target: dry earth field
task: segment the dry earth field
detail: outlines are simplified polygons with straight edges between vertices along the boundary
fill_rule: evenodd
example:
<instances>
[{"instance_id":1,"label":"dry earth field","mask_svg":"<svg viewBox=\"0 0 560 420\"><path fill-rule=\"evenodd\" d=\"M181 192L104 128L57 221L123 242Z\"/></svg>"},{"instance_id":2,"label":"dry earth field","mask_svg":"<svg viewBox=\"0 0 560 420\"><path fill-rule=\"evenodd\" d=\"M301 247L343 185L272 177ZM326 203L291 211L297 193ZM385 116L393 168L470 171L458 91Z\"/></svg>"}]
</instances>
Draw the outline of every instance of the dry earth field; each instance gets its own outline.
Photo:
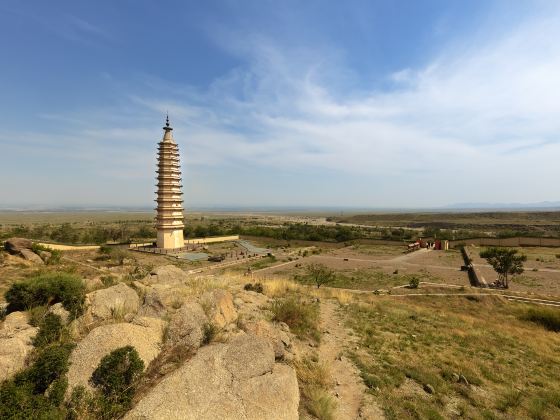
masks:
<instances>
[{"instance_id":1,"label":"dry earth field","mask_svg":"<svg viewBox=\"0 0 560 420\"><path fill-rule=\"evenodd\" d=\"M418 251L407 254L404 246L278 240L252 237L250 242L273 250L274 257L240 262L235 266L223 267L216 263L184 261L169 257L127 251L124 263L100 258L97 251L65 251L60 265L38 267L17 257L7 256L0 268L0 293L16 281L40 272L63 271L73 272L91 281L109 277L116 281L132 282L159 266L173 264L188 272L203 269L204 273L188 274L201 280L201 288L213 282L237 292L248 282L261 282L268 298L279 301L295 298L318 305L319 317L313 331L300 330L294 344L303 361L295 362L302 394L300 418L339 419L439 419L443 418L506 419L560 419L560 334L526 319L529 311L542 306L511 301L509 295L560 303L560 248L519 248L528 258L525 273L512 279L508 292L471 288L466 272L459 270L464 261L459 251ZM305 280L306 266L313 263L323 264L336 272L336 280L328 287L315 288ZM495 274L478 255L481 249L473 248L471 253L488 281L493 281ZM221 253L233 250L229 244L208 245L208 253ZM520 216L517 220L507 219L509 225L530 223L530 216ZM477 218L491 224L492 216L462 216L470 223ZM422 282L417 290L406 287L413 276ZM270 215L249 216L269 222L275 218ZM552 224L555 216L547 215L543 224ZM306 215L286 216L304 220ZM382 216L395 225L393 217ZM405 225L415 220L399 220ZM244 275L249 266L251 275Z\"/></svg>"}]
</instances>

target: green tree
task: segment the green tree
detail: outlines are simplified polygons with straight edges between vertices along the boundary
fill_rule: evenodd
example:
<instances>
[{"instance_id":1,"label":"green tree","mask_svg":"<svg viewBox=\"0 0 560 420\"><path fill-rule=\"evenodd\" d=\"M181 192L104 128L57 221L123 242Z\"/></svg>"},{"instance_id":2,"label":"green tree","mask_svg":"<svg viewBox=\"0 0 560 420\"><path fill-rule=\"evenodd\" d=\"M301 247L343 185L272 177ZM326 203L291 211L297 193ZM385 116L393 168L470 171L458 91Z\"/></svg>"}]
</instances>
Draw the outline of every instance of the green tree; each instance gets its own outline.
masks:
<instances>
[{"instance_id":1,"label":"green tree","mask_svg":"<svg viewBox=\"0 0 560 420\"><path fill-rule=\"evenodd\" d=\"M336 278L335 274L332 270L321 264L311 264L306 267L307 273L307 277L317 285L317 288L320 288L320 286L325 284L332 283Z\"/></svg>"},{"instance_id":2,"label":"green tree","mask_svg":"<svg viewBox=\"0 0 560 420\"><path fill-rule=\"evenodd\" d=\"M525 255L517 255L518 251L510 248L488 248L480 253L481 257L487 260L490 265L494 268L498 275L498 281L501 286L505 288L509 288L508 280L509 276L524 273L523 263L528 259Z\"/></svg>"}]
</instances>

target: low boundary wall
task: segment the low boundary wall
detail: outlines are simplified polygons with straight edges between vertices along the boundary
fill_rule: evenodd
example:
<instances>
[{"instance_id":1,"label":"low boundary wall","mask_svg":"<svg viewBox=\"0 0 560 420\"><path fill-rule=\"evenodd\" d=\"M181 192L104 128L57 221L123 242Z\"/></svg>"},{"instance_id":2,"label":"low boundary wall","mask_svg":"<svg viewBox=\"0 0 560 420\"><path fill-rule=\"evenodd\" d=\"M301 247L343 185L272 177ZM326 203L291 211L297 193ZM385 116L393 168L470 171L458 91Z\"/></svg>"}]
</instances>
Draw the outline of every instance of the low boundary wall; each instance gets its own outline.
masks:
<instances>
[{"instance_id":1,"label":"low boundary wall","mask_svg":"<svg viewBox=\"0 0 560 420\"><path fill-rule=\"evenodd\" d=\"M461 252L463 256L465 264L468 272L469 280L472 286L479 287L489 287L484 277L480 271L476 266L476 265L472 263L472 259L469 250L465 246L461 247Z\"/></svg>"},{"instance_id":2,"label":"low boundary wall","mask_svg":"<svg viewBox=\"0 0 560 420\"><path fill-rule=\"evenodd\" d=\"M548 247L560 247L560 238L548 238L526 237L514 237L510 238L475 238L449 241L449 248L456 248L465 245L465 246L474 245L478 246L519 247L527 246Z\"/></svg>"}]
</instances>

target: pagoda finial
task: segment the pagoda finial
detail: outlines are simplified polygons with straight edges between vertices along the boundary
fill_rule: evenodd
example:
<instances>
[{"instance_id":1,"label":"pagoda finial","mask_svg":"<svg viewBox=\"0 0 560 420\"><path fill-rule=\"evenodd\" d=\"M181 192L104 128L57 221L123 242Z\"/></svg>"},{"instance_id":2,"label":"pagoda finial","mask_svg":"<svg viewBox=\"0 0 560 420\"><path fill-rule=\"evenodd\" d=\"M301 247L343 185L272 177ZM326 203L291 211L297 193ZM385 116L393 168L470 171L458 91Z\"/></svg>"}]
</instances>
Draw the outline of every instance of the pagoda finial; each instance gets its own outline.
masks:
<instances>
[{"instance_id":1,"label":"pagoda finial","mask_svg":"<svg viewBox=\"0 0 560 420\"><path fill-rule=\"evenodd\" d=\"M166 113L166 122L165 127L162 128L166 131L166 132L171 131L174 129L171 127L170 126L169 120L168 113Z\"/></svg>"}]
</instances>

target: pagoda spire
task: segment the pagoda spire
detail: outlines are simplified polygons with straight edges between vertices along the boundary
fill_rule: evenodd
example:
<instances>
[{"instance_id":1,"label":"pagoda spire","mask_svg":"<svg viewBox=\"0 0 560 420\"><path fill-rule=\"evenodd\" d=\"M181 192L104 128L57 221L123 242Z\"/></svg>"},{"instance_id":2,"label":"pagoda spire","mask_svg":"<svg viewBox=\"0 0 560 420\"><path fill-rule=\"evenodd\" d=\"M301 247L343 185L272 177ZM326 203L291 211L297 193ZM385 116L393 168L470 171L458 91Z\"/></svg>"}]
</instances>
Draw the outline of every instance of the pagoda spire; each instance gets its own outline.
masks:
<instances>
[{"instance_id":1,"label":"pagoda spire","mask_svg":"<svg viewBox=\"0 0 560 420\"><path fill-rule=\"evenodd\" d=\"M164 127L163 126L163 130L167 132L168 131L172 131L173 129L174 128L170 127L169 118L168 114L166 112L166 123Z\"/></svg>"},{"instance_id":2,"label":"pagoda spire","mask_svg":"<svg viewBox=\"0 0 560 420\"><path fill-rule=\"evenodd\" d=\"M164 128L163 126L164 133L163 140L172 141L173 141L173 137L171 131L174 129L170 126L169 117L167 113L166 115L166 122Z\"/></svg>"}]
</instances>

